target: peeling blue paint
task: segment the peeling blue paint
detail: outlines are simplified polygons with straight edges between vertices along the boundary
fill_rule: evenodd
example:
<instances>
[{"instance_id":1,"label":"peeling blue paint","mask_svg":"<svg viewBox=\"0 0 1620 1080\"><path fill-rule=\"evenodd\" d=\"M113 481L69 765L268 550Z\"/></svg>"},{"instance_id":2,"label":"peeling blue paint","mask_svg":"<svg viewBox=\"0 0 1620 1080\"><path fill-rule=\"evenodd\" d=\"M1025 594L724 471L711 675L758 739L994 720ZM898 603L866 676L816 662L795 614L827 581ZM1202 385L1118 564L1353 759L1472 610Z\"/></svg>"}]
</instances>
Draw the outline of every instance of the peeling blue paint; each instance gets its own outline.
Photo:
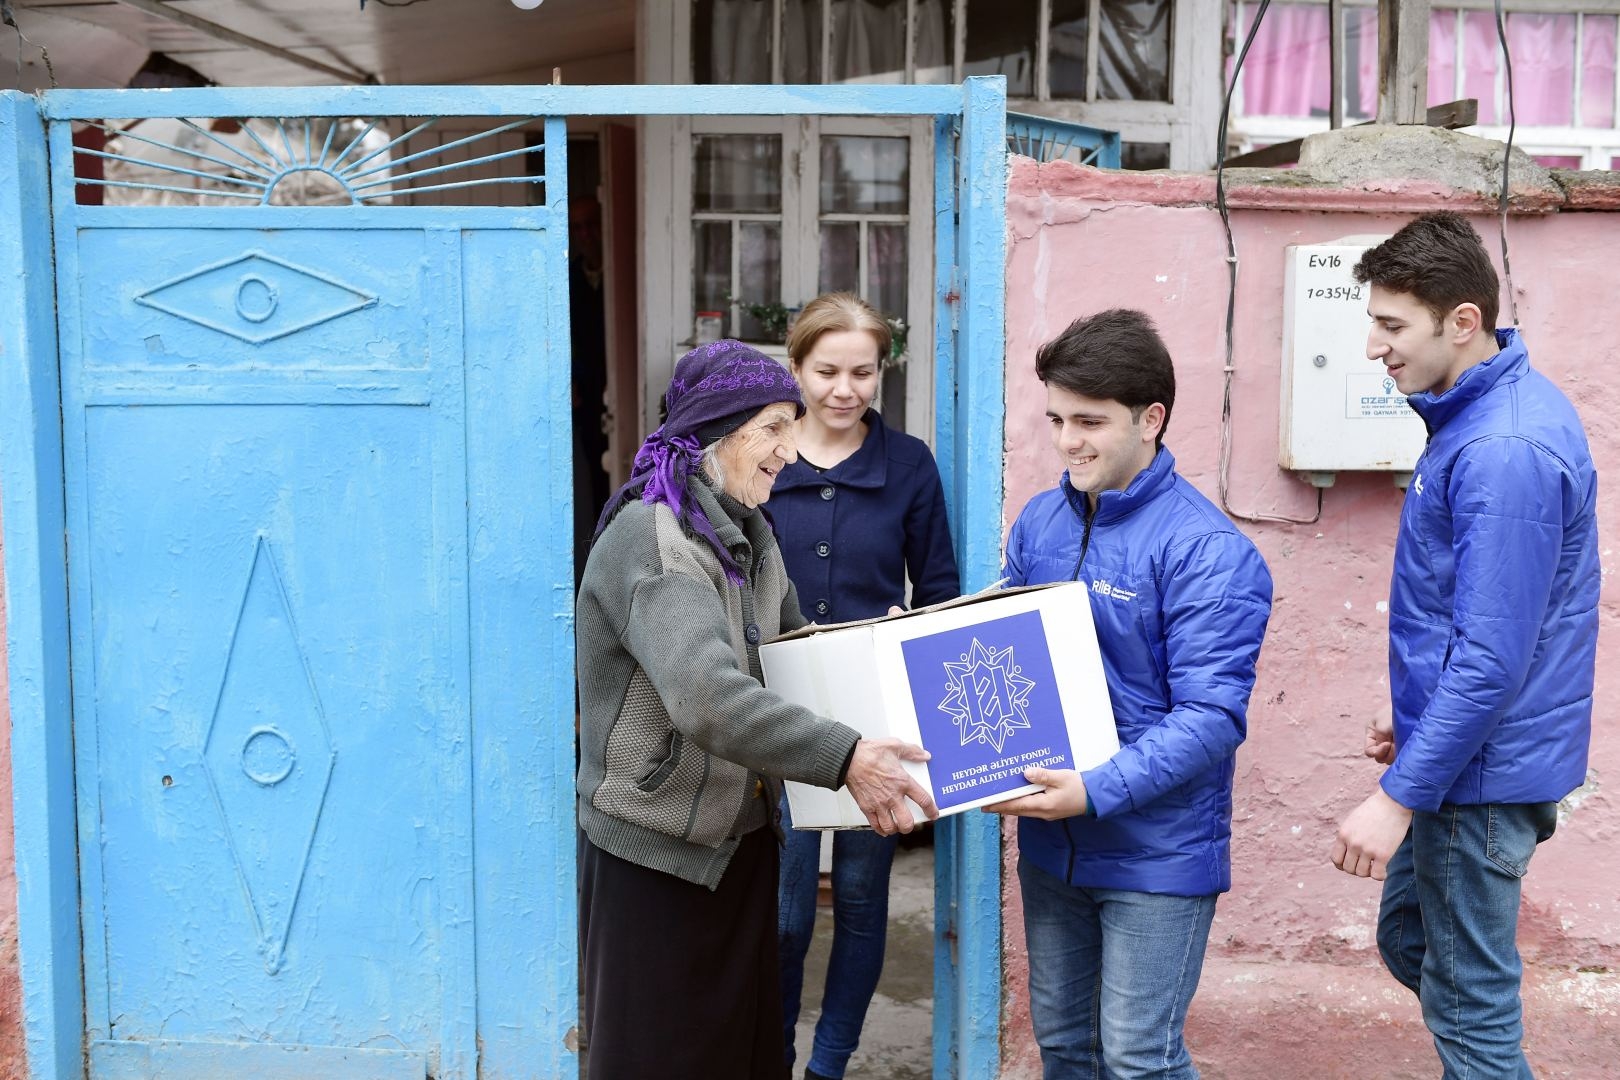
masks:
<instances>
[{"instance_id":1,"label":"peeling blue paint","mask_svg":"<svg viewBox=\"0 0 1620 1080\"><path fill-rule=\"evenodd\" d=\"M3 499L4 551L19 925L18 930L26 1043L31 1074L42 1079L82 1075L82 1013L66 583L56 327L53 300L49 182L45 135L36 100L13 91L0 91L0 174L9 181L0 185L0 277L8 283L0 292L0 495Z\"/></svg>"}]
</instances>

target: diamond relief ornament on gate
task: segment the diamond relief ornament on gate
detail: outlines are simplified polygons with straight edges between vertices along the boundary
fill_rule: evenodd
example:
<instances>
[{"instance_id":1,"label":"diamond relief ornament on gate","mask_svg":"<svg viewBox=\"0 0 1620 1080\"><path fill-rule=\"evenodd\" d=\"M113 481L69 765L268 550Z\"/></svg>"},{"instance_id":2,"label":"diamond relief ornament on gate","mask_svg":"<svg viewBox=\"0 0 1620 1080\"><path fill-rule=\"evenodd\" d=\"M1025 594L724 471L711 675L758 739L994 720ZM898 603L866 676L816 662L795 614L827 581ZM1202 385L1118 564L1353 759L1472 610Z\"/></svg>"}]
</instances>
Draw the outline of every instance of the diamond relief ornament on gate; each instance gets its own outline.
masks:
<instances>
[{"instance_id":1,"label":"diamond relief ornament on gate","mask_svg":"<svg viewBox=\"0 0 1620 1080\"><path fill-rule=\"evenodd\" d=\"M287 939L337 756L307 660L299 641L286 590L271 547L262 536L256 541L248 579L227 649L225 669L204 747L205 770L245 895L257 942L268 972L275 975L284 961Z\"/></svg>"},{"instance_id":2,"label":"diamond relief ornament on gate","mask_svg":"<svg viewBox=\"0 0 1620 1080\"><path fill-rule=\"evenodd\" d=\"M135 302L257 346L375 305L378 297L323 274L257 251L199 268L136 295Z\"/></svg>"}]
</instances>

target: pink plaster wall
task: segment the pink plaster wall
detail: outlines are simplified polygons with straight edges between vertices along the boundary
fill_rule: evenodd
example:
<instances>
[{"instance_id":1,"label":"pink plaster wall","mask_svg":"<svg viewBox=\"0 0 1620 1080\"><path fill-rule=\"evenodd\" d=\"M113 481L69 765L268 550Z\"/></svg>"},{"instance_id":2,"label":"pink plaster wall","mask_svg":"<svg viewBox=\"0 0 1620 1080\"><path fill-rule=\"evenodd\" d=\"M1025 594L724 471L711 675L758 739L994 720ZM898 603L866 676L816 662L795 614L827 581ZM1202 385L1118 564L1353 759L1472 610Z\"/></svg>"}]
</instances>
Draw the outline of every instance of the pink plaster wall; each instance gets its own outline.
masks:
<instances>
[{"instance_id":1,"label":"pink plaster wall","mask_svg":"<svg viewBox=\"0 0 1620 1080\"><path fill-rule=\"evenodd\" d=\"M1381 969L1372 940L1377 884L1344 876L1327 862L1338 819L1372 790L1380 770L1359 754L1367 722L1388 712L1384 612L1401 493L1385 475L1340 475L1316 525L1245 525L1275 576L1275 603L1237 770L1233 843L1234 889L1220 902L1202 987L1188 1033L1206 1076L1394 1076L1433 1076L1437 1069L1415 1005ZM1035 492L1056 482L1060 468L1045 436L1043 391L1033 373L1033 350L1076 317L1116 305L1143 308L1155 318L1177 363L1178 395L1167 439L1185 476L1214 500L1220 427L1226 279L1224 238L1207 178L1138 179L1016 159L1008 202L1006 524ZM1615 629L1620 593L1610 590L1603 604L1590 787L1538 855L1525 885L1521 945L1527 966L1528 1045L1538 1076L1611 1076L1620 1038L1607 1019L1619 1005L1620 957L1620 807L1607 785L1620 780L1620 638ZM1393 232L1416 209L1446 204L1445 193L1327 193L1313 209L1238 209L1232 216L1240 256L1230 499L1235 510L1309 518L1317 506L1314 491L1277 467L1284 247L1356 234ZM1565 389L1583 415L1601 476L1620 477L1620 327L1613 320L1620 214L1557 213L1511 218L1508 232L1520 315L1533 362ZM1039 1074L1028 1023L1021 915L1015 877L1009 873L1006 906L1007 989L1003 1076ZM1600 538L1607 563L1619 524L1620 482L1600 487ZM1475 223L1495 251L1495 220L1481 216ZM1249 191L1239 205L1267 206L1266 193ZM1313 205L1295 192L1289 206Z\"/></svg>"}]
</instances>

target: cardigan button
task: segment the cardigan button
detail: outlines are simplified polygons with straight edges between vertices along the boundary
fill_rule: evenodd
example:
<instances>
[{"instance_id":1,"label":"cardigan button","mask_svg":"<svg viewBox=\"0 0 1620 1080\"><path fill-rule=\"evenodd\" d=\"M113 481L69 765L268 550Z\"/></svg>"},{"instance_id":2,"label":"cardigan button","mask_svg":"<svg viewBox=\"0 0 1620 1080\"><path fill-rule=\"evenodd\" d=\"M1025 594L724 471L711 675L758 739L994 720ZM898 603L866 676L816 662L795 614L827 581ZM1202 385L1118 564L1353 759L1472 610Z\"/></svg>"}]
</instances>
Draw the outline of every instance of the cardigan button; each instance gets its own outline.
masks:
<instances>
[{"instance_id":1,"label":"cardigan button","mask_svg":"<svg viewBox=\"0 0 1620 1080\"><path fill-rule=\"evenodd\" d=\"M830 555L830 544L826 541L822 541L817 544L815 549L818 556L825 558Z\"/></svg>"},{"instance_id":2,"label":"cardigan button","mask_svg":"<svg viewBox=\"0 0 1620 1080\"><path fill-rule=\"evenodd\" d=\"M835 490L832 486L828 485L822 487L820 491L820 497L825 501L829 501L834 498Z\"/></svg>"},{"instance_id":3,"label":"cardigan button","mask_svg":"<svg viewBox=\"0 0 1620 1080\"><path fill-rule=\"evenodd\" d=\"M824 599L816 601L815 609L818 615L827 615L829 608L829 603Z\"/></svg>"},{"instance_id":4,"label":"cardigan button","mask_svg":"<svg viewBox=\"0 0 1620 1080\"><path fill-rule=\"evenodd\" d=\"M746 626L744 635L746 640L749 644L757 645L760 641L761 637L761 633L757 624L751 623Z\"/></svg>"}]
</instances>

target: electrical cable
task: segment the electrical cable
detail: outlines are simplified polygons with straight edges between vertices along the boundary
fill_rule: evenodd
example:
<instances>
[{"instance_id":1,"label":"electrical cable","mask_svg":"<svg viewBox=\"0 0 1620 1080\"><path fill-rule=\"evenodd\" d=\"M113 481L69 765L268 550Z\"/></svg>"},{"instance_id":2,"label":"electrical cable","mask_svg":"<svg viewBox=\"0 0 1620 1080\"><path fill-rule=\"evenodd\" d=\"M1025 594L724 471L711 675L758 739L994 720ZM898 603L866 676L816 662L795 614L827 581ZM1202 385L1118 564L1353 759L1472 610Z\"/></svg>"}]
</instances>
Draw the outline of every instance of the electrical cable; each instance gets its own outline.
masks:
<instances>
[{"instance_id":1,"label":"electrical cable","mask_svg":"<svg viewBox=\"0 0 1620 1080\"><path fill-rule=\"evenodd\" d=\"M1519 321L1509 259L1507 232L1507 219L1509 199L1509 168L1516 127L1516 118L1511 57L1505 30L1505 22L1502 0L1495 0L1494 6L1497 32L1506 74L1507 102L1510 124L1503 157L1502 176L1499 200L1499 229L1504 275L1506 281L1510 316L1515 327L1519 326Z\"/></svg>"},{"instance_id":2,"label":"electrical cable","mask_svg":"<svg viewBox=\"0 0 1620 1080\"><path fill-rule=\"evenodd\" d=\"M1241 74L1243 64L1271 1L1261 0L1247 35L1235 62L1226 94L1218 132L1217 160L1215 174L1216 200L1226 237L1229 290L1225 321L1225 356L1217 489L1222 509L1231 516L1252 523L1270 522L1286 524L1309 525L1321 521L1325 490L1318 487L1316 514L1309 519L1261 513L1246 513L1234 509L1229 502L1228 492L1232 437L1232 390L1235 371L1235 307L1238 271L1238 257L1225 195L1224 174L1227 152L1227 135L1233 96Z\"/></svg>"}]
</instances>

